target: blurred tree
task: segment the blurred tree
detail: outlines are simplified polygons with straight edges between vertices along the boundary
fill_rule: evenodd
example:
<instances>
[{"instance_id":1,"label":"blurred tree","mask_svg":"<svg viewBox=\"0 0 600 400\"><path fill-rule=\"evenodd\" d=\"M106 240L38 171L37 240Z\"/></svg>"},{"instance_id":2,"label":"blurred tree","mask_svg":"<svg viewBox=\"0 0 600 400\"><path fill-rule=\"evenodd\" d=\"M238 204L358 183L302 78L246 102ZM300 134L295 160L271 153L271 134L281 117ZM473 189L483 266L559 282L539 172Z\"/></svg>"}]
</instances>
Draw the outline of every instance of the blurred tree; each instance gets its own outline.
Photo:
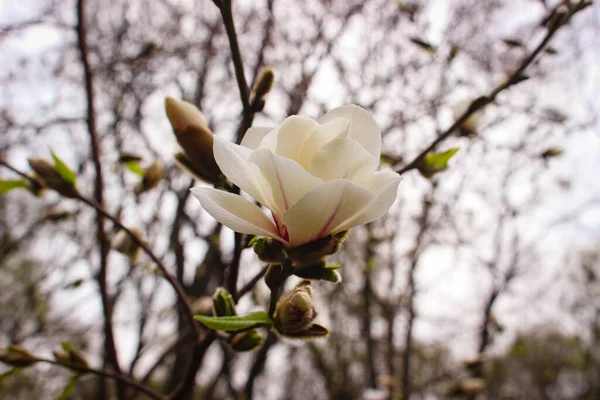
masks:
<instances>
[{"instance_id":1,"label":"blurred tree","mask_svg":"<svg viewBox=\"0 0 600 400\"><path fill-rule=\"evenodd\" d=\"M49 147L76 172L80 197L65 198L50 190L38 198L21 188L0 196L0 348L19 343L47 361L64 340L85 353L101 379L87 374L72 394L81 398L133 398L141 392L130 380L149 385L151 393L170 393L170 399L215 398L357 399L362 398L444 398L460 383L487 380L490 399L514 389L517 396L596 396L597 369L587 377L577 368L598 363L583 340L598 344L598 339L585 338L590 318L577 339L551 332L546 336L521 336L506 355L463 369L457 359L481 360L500 351L507 337L526 330L539 304L522 299L538 291L551 297L553 273L572 250L563 230L546 228L578 198L578 188L597 196L583 174L595 175L594 169L575 175L568 148L586 147L586 157L594 157L593 146L585 145L597 117L597 99L588 100L588 88L597 88L586 59L597 56L598 6L587 2L424 1L414 2L318 0L213 1L89 1L37 2L28 10L9 5L0 23L1 179L28 179L27 156L50 158ZM354 230L342 251L333 258L342 264L343 284L315 283L317 309L331 331L329 339L299 344L270 334L259 351L234 355L222 337L189 323L190 311L198 312L219 286L229 287L243 312L268 305L269 292L260 279L266 270L245 247L249 238L222 228L190 198L189 188L204 184L176 166L174 154L180 151L162 106L167 95L197 104L215 135L238 142L249 126L274 126L291 113L319 118L327 109L353 102L373 112L383 131L384 165L404 175L396 205L384 219ZM3 381L1 396L57 398L72 375L58 366L37 365ZM259 108L251 96L254 83L265 66L275 71L275 83ZM140 257L113 248L124 226L138 232ZM572 311L556 300L548 306L553 315ZM460 148L447 167L438 153ZM559 275L567 290L575 290L572 280ZM580 301L589 305L592 294L585 292Z\"/></svg>"}]
</instances>

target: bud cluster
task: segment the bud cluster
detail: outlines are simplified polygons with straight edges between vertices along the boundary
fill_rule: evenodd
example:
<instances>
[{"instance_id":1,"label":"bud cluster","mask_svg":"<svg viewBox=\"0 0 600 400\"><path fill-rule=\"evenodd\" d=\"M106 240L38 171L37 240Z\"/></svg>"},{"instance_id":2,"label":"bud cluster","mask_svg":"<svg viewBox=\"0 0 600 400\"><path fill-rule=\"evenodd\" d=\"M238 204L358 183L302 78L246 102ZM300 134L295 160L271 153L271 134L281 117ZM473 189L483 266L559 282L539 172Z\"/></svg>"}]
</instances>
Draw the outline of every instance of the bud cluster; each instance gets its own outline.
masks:
<instances>
[{"instance_id":1,"label":"bud cluster","mask_svg":"<svg viewBox=\"0 0 600 400\"><path fill-rule=\"evenodd\" d=\"M291 275L310 280L323 280L337 283L341 281L341 277L335 270L339 266L327 266L325 258L338 252L349 231L343 231L294 248L286 248L281 243L270 238L255 238L250 243L260 260L271 264L265 279L270 289L277 287Z\"/></svg>"}]
</instances>

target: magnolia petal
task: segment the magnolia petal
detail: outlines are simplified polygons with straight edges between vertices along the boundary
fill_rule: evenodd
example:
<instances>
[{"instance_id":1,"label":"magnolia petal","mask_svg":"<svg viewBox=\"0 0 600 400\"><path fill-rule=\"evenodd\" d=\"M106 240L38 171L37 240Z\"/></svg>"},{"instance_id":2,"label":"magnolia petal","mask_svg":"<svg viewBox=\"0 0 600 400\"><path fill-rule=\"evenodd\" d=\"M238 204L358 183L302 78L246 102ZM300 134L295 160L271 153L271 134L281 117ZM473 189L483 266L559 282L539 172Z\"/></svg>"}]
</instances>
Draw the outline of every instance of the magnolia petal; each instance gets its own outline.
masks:
<instances>
[{"instance_id":1,"label":"magnolia petal","mask_svg":"<svg viewBox=\"0 0 600 400\"><path fill-rule=\"evenodd\" d=\"M310 164L309 171L312 175L316 176L326 181L330 181L336 179L347 179L354 182L354 176L372 175L376 170L379 160L374 157L361 146L357 141L350 139L337 139L328 143L316 152Z\"/></svg>"},{"instance_id":2,"label":"magnolia petal","mask_svg":"<svg viewBox=\"0 0 600 400\"><path fill-rule=\"evenodd\" d=\"M305 142L319 126L318 122L310 118L298 116L294 116L287 117L279 128L279 131L277 139L277 144L275 153L293 160L297 160L297 155L299 150Z\"/></svg>"},{"instance_id":3,"label":"magnolia petal","mask_svg":"<svg viewBox=\"0 0 600 400\"><path fill-rule=\"evenodd\" d=\"M273 198L278 207L279 214L282 214L304 196L307 192L323 183L321 179L313 176L295 161L279 155L273 154L270 150L261 148L253 152L249 160L257 166L271 189Z\"/></svg>"},{"instance_id":4,"label":"magnolia petal","mask_svg":"<svg viewBox=\"0 0 600 400\"><path fill-rule=\"evenodd\" d=\"M382 217L390 208L396 199L397 195L397 189L399 184L402 179L397 173L390 171L381 171L372 175L370 183L366 186L377 194L376 199L359 213L338 226L331 233L336 233L350 229L354 227L374 221Z\"/></svg>"},{"instance_id":5,"label":"magnolia petal","mask_svg":"<svg viewBox=\"0 0 600 400\"><path fill-rule=\"evenodd\" d=\"M251 234L263 236L267 236L286 243L283 239L279 237L277 230L274 224L260 208L251 202L238 195L212 188L202 187L191 188L192 194L199 200L202 206L211 216L224 225L233 230L240 233Z\"/></svg>"},{"instance_id":6,"label":"magnolia petal","mask_svg":"<svg viewBox=\"0 0 600 400\"><path fill-rule=\"evenodd\" d=\"M266 135L270 132L274 130L274 128L262 127L250 127L246 132L240 144L242 146L253 150L259 147L262 141Z\"/></svg>"},{"instance_id":7,"label":"magnolia petal","mask_svg":"<svg viewBox=\"0 0 600 400\"><path fill-rule=\"evenodd\" d=\"M344 222L362 211L364 207L375 200L376 194L370 191L343 179L328 182L315 188L309 192L285 213L282 218L283 223L288 227L290 247L294 247L317 239L326 236Z\"/></svg>"},{"instance_id":8,"label":"magnolia petal","mask_svg":"<svg viewBox=\"0 0 600 400\"><path fill-rule=\"evenodd\" d=\"M305 168L308 170L312 159L316 151L318 150L326 144L335 139L346 138L351 123L346 119L342 118L337 118L317 127L299 150L296 160Z\"/></svg>"},{"instance_id":9,"label":"magnolia petal","mask_svg":"<svg viewBox=\"0 0 600 400\"><path fill-rule=\"evenodd\" d=\"M234 144L215 135L215 139L213 148L215 159L222 172L230 181L262 204L270 208L273 204L272 200L265 190L268 188L256 166L247 161L251 153L251 149Z\"/></svg>"},{"instance_id":10,"label":"magnolia petal","mask_svg":"<svg viewBox=\"0 0 600 400\"><path fill-rule=\"evenodd\" d=\"M379 159L381 150L381 134L379 126L369 112L358 106L352 105L336 108L330 111L322 118L321 123L325 123L337 118L344 118L350 120L350 125L348 137L357 141L370 153L375 157Z\"/></svg>"}]
</instances>

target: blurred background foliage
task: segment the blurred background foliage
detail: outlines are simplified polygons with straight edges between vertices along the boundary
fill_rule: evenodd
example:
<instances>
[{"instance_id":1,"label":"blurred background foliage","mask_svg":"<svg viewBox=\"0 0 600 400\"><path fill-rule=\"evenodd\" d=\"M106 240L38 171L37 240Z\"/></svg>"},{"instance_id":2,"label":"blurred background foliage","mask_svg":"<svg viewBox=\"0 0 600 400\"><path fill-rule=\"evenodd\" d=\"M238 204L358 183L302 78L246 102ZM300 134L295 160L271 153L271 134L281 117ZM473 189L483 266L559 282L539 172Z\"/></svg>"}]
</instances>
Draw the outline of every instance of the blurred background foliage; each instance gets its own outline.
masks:
<instances>
[{"instance_id":1,"label":"blurred background foliage","mask_svg":"<svg viewBox=\"0 0 600 400\"><path fill-rule=\"evenodd\" d=\"M600 156L598 121L600 7L596 4L572 18L513 88L502 94L477 118L443 143L439 150L461 147L445 171L424 177L415 170L405 173L396 204L384 219L354 230L342 251L333 260L342 264L342 284L315 284L318 317L332 332L329 338L308 343L283 340L270 333L261 349L249 354L235 354L216 341L203 356L189 399L423 399L442 398L517 399L596 399L600 397L600 258L599 254ZM293 113L317 118L333 107L355 102L372 112L383 129L383 167L400 170L452 123L458 109L495 88L542 39L554 1L459 0L455 1L235 0L234 17L247 78L250 85L265 65L275 70L275 84L253 125L272 126ZM225 29L217 8L209 0L115 0L86 3L86 28L94 90L105 208L128 226L136 228L174 274L199 312L220 284L233 255L233 233L214 222L189 195L189 187L202 184L176 166L173 156L179 150L162 106L167 95L198 104L215 134L235 140L242 110ZM45 358L65 340L100 368L115 368L108 354L101 290L107 290L120 370L163 392L179 385L190 357L190 337L173 292L147 256L133 257L110 251L105 282L99 278L100 254L94 210L50 191L38 196L17 188L0 196L0 347L18 344ZM95 175L86 120L85 87L76 32L75 1L26 1L0 4L0 159L27 173L27 156L50 157L50 148L77 172L80 192L92 198ZM0 381L0 399L59 398L72 374L53 365L37 365ZM121 393L113 382L85 374L69 397L75 399L134 398L135 392ZM269 292L262 281L237 306L244 312L267 306ZM242 253L239 288L263 269L250 249ZM142 172L159 160L165 178L141 191ZM119 230L108 222L105 231L111 242ZM1 168L1 179L18 179L10 169ZM123 163L123 154L135 155L140 161Z\"/></svg>"}]
</instances>

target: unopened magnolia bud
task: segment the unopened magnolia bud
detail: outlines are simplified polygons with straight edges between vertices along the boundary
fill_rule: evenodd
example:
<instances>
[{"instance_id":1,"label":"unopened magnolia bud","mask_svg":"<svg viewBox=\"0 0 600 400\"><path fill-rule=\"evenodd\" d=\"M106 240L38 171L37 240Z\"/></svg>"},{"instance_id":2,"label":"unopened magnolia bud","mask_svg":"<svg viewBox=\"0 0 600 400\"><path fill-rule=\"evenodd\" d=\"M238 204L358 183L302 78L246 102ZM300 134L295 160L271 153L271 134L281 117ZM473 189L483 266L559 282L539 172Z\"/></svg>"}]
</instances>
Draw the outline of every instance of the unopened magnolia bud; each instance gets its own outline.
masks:
<instances>
[{"instance_id":1,"label":"unopened magnolia bud","mask_svg":"<svg viewBox=\"0 0 600 400\"><path fill-rule=\"evenodd\" d=\"M72 198L78 197L79 194L74 184L67 181L61 176L54 165L45 159L36 157L27 158L30 166L43 185L46 187L54 190L65 197Z\"/></svg>"},{"instance_id":2,"label":"unopened magnolia bud","mask_svg":"<svg viewBox=\"0 0 600 400\"><path fill-rule=\"evenodd\" d=\"M312 266L323 261L326 256L334 254L338 251L343 240L344 235L341 235L341 239L329 234L328 236L322 238L306 244L293 248L286 249L286 252L295 267L299 267Z\"/></svg>"},{"instance_id":3,"label":"unopened magnolia bud","mask_svg":"<svg viewBox=\"0 0 600 400\"><path fill-rule=\"evenodd\" d=\"M139 257L141 250L140 246L136 243L129 233L122 230L120 230L115 236L111 244L112 248L121 253L129 257L132 262L136 262ZM133 228L129 230L137 237L141 239L143 236L142 232L138 228Z\"/></svg>"},{"instance_id":4,"label":"unopened magnolia bud","mask_svg":"<svg viewBox=\"0 0 600 400\"><path fill-rule=\"evenodd\" d=\"M193 104L185 101L176 99L168 96L165 100L165 110L172 127L176 134L182 132L190 126L195 126L209 131L209 130L202 112Z\"/></svg>"},{"instance_id":5,"label":"unopened magnolia bud","mask_svg":"<svg viewBox=\"0 0 600 400\"><path fill-rule=\"evenodd\" d=\"M45 188L43 183L38 176L39 175L32 173L34 174L27 174L30 180L30 184L29 191L36 196L41 196L44 194Z\"/></svg>"},{"instance_id":6,"label":"unopened magnolia bud","mask_svg":"<svg viewBox=\"0 0 600 400\"><path fill-rule=\"evenodd\" d=\"M64 352L57 350L53 350L52 352L56 361L61 364L65 365L69 365L70 363L69 355Z\"/></svg>"},{"instance_id":7,"label":"unopened magnolia bud","mask_svg":"<svg viewBox=\"0 0 600 400\"><path fill-rule=\"evenodd\" d=\"M254 85L253 90L256 99L262 99L269 93L272 88L274 81L274 73L272 69L266 66L261 72Z\"/></svg>"},{"instance_id":8,"label":"unopened magnolia bud","mask_svg":"<svg viewBox=\"0 0 600 400\"><path fill-rule=\"evenodd\" d=\"M4 349L0 349L0 361L11 366L18 368L22 368L30 366L36 363L37 359L23 347L18 345L14 345Z\"/></svg>"},{"instance_id":9,"label":"unopened magnolia bud","mask_svg":"<svg viewBox=\"0 0 600 400\"><path fill-rule=\"evenodd\" d=\"M239 352L243 352L255 350L261 346L264 340L264 336L255 330L250 330L252 331L238 333L231 338L229 342L230 346L234 351Z\"/></svg>"},{"instance_id":10,"label":"unopened magnolia bud","mask_svg":"<svg viewBox=\"0 0 600 400\"><path fill-rule=\"evenodd\" d=\"M157 186L164 177L164 173L162 164L159 160L155 160L149 167L145 169L142 181L137 184L135 188L135 193L140 194L149 190Z\"/></svg>"},{"instance_id":11,"label":"unopened magnolia bud","mask_svg":"<svg viewBox=\"0 0 600 400\"><path fill-rule=\"evenodd\" d=\"M69 355L69 359L71 366L76 367L78 367L89 368L89 364L87 360L83 354L77 350L73 349L71 349L71 350L68 355Z\"/></svg>"},{"instance_id":12,"label":"unopened magnolia bud","mask_svg":"<svg viewBox=\"0 0 600 400\"><path fill-rule=\"evenodd\" d=\"M237 313L235 303L231 294L226 289L221 287L222 288L218 288L212 297L213 315L216 317L234 316L238 314Z\"/></svg>"},{"instance_id":13,"label":"unopened magnolia bud","mask_svg":"<svg viewBox=\"0 0 600 400\"><path fill-rule=\"evenodd\" d=\"M89 368L89 364L85 356L79 351L75 349L67 342L63 342L62 345L63 351L58 350L54 350L53 353L56 361L66 366L73 368Z\"/></svg>"},{"instance_id":14,"label":"unopened magnolia bud","mask_svg":"<svg viewBox=\"0 0 600 400\"><path fill-rule=\"evenodd\" d=\"M301 332L308 328L316 317L317 313L312 304L312 289L309 281L302 281L295 289L282 296L277 305L274 317L276 325L278 331L284 334Z\"/></svg>"},{"instance_id":15,"label":"unopened magnolia bud","mask_svg":"<svg viewBox=\"0 0 600 400\"><path fill-rule=\"evenodd\" d=\"M480 120L483 115L483 109L480 109L469 116L460 126L459 131L460 135L468 137L477 135L477 126ZM457 120L468 110L472 103L473 102L466 100L468 101L463 101L455 105L453 109L453 115L455 120Z\"/></svg>"},{"instance_id":16,"label":"unopened magnolia bud","mask_svg":"<svg viewBox=\"0 0 600 400\"><path fill-rule=\"evenodd\" d=\"M172 126L178 142L184 151L186 158L193 167L193 171L201 178L211 183L216 182L220 174L220 170L214 158L213 147L214 140L212 132L207 125L203 115L197 107L190 103L172 98L168 97L165 101L165 109Z\"/></svg>"}]
</instances>

